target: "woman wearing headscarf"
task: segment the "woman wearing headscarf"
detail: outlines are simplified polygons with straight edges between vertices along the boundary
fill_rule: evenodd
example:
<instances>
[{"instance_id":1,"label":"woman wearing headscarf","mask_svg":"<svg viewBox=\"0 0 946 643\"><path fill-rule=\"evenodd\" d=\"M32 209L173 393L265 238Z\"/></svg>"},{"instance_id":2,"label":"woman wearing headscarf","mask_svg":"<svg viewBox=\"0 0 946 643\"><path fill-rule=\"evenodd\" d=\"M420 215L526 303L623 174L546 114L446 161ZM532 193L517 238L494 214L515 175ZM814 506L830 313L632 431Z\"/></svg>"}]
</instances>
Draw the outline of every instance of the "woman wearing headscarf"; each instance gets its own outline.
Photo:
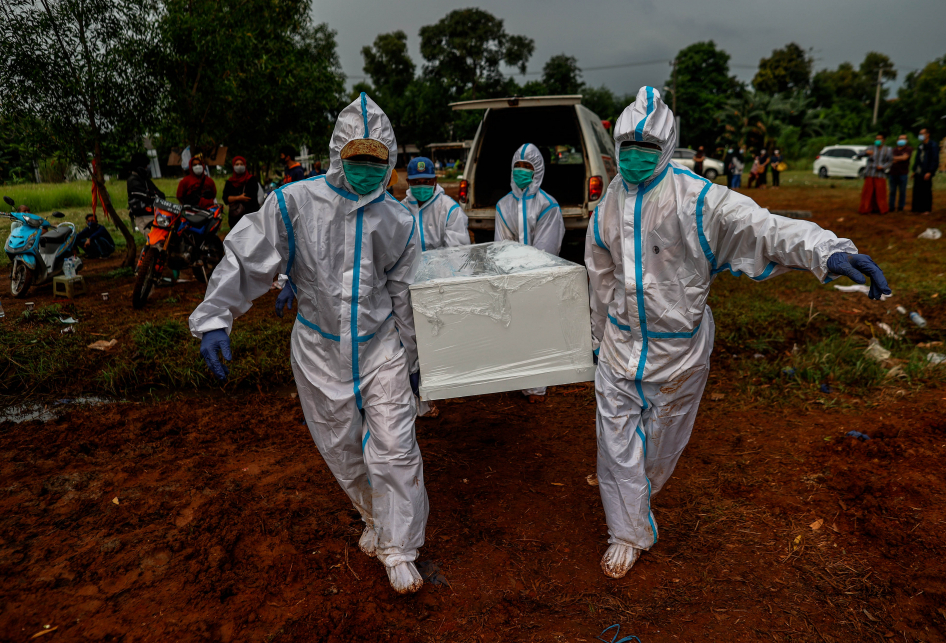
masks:
<instances>
[{"instance_id":1,"label":"woman wearing headscarf","mask_svg":"<svg viewBox=\"0 0 946 643\"><path fill-rule=\"evenodd\" d=\"M257 177L248 171L245 158L237 155L233 160L233 173L226 181L223 192L223 201L229 207L228 222L231 231L244 215L258 211L261 205L260 195L263 194L261 186Z\"/></svg>"},{"instance_id":2,"label":"woman wearing headscarf","mask_svg":"<svg viewBox=\"0 0 946 643\"><path fill-rule=\"evenodd\" d=\"M206 173L202 157L198 155L191 158L188 171L179 183L177 190L177 198L181 204L201 208L207 208L213 205L217 191L215 183Z\"/></svg>"}]
</instances>

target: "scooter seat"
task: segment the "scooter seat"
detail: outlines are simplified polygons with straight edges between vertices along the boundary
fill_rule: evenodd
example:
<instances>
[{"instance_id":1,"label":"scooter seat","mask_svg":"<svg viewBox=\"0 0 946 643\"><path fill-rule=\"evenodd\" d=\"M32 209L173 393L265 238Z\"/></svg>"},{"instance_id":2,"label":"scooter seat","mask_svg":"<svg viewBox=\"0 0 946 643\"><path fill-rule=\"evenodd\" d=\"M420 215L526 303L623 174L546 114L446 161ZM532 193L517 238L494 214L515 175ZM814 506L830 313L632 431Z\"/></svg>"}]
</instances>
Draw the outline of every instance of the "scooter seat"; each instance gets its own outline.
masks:
<instances>
[{"instance_id":1,"label":"scooter seat","mask_svg":"<svg viewBox=\"0 0 946 643\"><path fill-rule=\"evenodd\" d=\"M40 241L40 246L56 245L60 245L68 239L72 232L72 228L63 225L62 227L52 228L41 236Z\"/></svg>"},{"instance_id":2,"label":"scooter seat","mask_svg":"<svg viewBox=\"0 0 946 643\"><path fill-rule=\"evenodd\" d=\"M208 221L211 217L211 215L201 212L186 212L184 215L185 220L192 224L197 226L201 226Z\"/></svg>"}]
</instances>

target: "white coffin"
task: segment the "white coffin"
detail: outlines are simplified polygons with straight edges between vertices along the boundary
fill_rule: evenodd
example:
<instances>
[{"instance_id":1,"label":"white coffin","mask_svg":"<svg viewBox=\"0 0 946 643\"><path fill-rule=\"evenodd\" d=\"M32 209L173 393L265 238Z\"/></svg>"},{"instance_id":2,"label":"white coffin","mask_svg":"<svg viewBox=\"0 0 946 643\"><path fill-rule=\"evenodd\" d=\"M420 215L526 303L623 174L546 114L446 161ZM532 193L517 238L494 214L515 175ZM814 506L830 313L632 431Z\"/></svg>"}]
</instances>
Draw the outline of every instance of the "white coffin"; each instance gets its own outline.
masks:
<instances>
[{"instance_id":1,"label":"white coffin","mask_svg":"<svg viewBox=\"0 0 946 643\"><path fill-rule=\"evenodd\" d=\"M587 278L585 268L537 249L514 242L506 241L423 252L411 292L421 372L420 396L427 401L594 380Z\"/></svg>"}]
</instances>

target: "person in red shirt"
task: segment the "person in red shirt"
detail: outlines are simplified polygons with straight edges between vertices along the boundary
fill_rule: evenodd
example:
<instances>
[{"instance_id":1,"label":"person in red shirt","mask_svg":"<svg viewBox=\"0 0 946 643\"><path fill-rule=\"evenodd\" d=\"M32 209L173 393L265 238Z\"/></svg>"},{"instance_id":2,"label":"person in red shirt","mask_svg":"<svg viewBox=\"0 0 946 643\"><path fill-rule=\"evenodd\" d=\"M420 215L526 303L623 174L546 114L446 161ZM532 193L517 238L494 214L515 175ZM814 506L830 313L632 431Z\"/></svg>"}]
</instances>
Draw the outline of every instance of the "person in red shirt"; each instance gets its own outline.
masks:
<instances>
[{"instance_id":1,"label":"person in red shirt","mask_svg":"<svg viewBox=\"0 0 946 643\"><path fill-rule=\"evenodd\" d=\"M287 184L296 181L302 180L305 176L305 171L299 162L294 159L297 155L296 151L292 146L286 145L281 148L279 153L280 161L285 167L285 173L282 183Z\"/></svg>"},{"instance_id":2,"label":"person in red shirt","mask_svg":"<svg viewBox=\"0 0 946 643\"><path fill-rule=\"evenodd\" d=\"M179 183L177 190L177 198L181 204L204 209L214 204L217 191L215 182L207 175L202 157L198 155L191 159L188 171Z\"/></svg>"}]
</instances>

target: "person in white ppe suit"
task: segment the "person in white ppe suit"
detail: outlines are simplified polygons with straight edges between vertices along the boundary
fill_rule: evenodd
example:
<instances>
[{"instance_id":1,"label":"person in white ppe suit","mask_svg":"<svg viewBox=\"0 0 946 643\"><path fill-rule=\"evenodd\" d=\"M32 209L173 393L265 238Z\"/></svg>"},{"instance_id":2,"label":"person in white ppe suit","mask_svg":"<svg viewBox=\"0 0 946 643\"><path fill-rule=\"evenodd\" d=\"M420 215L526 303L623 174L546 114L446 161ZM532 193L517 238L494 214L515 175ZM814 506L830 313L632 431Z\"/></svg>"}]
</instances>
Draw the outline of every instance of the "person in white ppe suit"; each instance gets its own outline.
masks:
<instances>
[{"instance_id":1,"label":"person in white ppe suit","mask_svg":"<svg viewBox=\"0 0 946 643\"><path fill-rule=\"evenodd\" d=\"M530 142L519 147L513 155L511 177L511 191L496 204L496 214L494 241L509 240L533 246L556 256L560 253L565 230L563 217L558 202L541 188L545 172L545 162L538 148ZM546 387L522 390L532 403L545 401Z\"/></svg>"},{"instance_id":2,"label":"person in white ppe suit","mask_svg":"<svg viewBox=\"0 0 946 643\"><path fill-rule=\"evenodd\" d=\"M657 543L658 531L650 500L667 482L690 436L707 377L714 338L714 321L706 300L714 277L725 270L760 281L794 270L810 271L822 283L843 274L863 284L865 272L871 279L871 298L891 293L880 269L848 240L839 238L814 223L775 216L747 197L709 181L669 161L677 144L673 115L654 88L644 87L615 123L615 153L620 169L588 224L585 259L590 276L593 344L597 362L596 395L597 474L609 532L609 546L600 564L606 576L622 578L641 553Z\"/></svg>"},{"instance_id":3,"label":"person in white ppe suit","mask_svg":"<svg viewBox=\"0 0 946 643\"><path fill-rule=\"evenodd\" d=\"M416 157L409 162L407 169L407 181L409 185L405 198L401 201L410 211L417 221L418 227L420 250L425 251L438 248L470 245L467 216L460 205L445 193L443 188L437 181L433 163L428 157Z\"/></svg>"},{"instance_id":4,"label":"person in white ppe suit","mask_svg":"<svg viewBox=\"0 0 946 643\"><path fill-rule=\"evenodd\" d=\"M384 564L392 587L401 594L418 590L423 582L413 562L424 540L428 508L421 455L415 436L415 404L412 392L420 380L409 288L419 255L417 230L411 213L384 189L396 161L397 145L390 121L378 105L363 93L339 114L330 144L329 173L283 186L269 196L259 212L246 215L225 238L226 256L214 271L204 299L190 317L191 332L202 340L201 352L214 374L223 380L228 372L216 353L230 359L229 335L235 319L247 311L253 300L268 291L276 274L288 274L288 290L299 299L291 342L291 362L307 426L326 463L366 524L359 546Z\"/></svg>"}]
</instances>

